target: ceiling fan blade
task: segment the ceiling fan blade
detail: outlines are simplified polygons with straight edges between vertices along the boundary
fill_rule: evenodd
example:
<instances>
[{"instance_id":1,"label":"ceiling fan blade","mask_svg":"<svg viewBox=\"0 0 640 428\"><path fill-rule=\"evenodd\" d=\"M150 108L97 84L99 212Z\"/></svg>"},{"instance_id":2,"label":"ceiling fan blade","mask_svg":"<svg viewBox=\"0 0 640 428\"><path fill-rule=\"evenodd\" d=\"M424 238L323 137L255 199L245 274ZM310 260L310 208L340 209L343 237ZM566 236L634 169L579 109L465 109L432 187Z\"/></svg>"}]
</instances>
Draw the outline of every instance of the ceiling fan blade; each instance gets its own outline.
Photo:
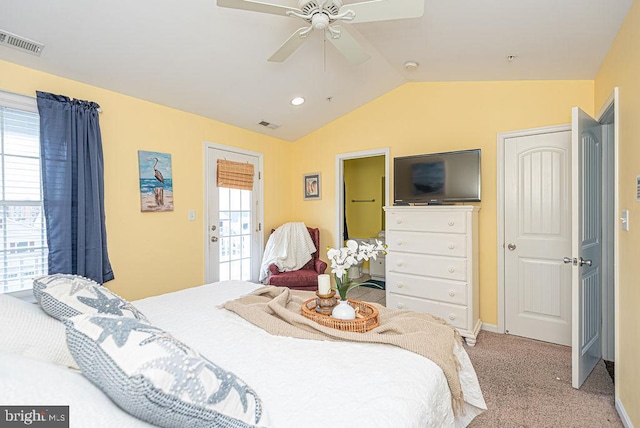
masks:
<instances>
[{"instance_id":1,"label":"ceiling fan blade","mask_svg":"<svg viewBox=\"0 0 640 428\"><path fill-rule=\"evenodd\" d=\"M283 62L294 52L302 45L307 38L306 35L308 32L303 36L300 34L309 29L304 27L295 31L268 60L270 62Z\"/></svg>"},{"instance_id":2,"label":"ceiling fan blade","mask_svg":"<svg viewBox=\"0 0 640 428\"><path fill-rule=\"evenodd\" d=\"M288 11L293 11L301 13L300 9L293 7L288 7L274 4L266 3L250 0L217 0L217 5L220 7L224 7L251 11L272 14L286 16Z\"/></svg>"},{"instance_id":3,"label":"ceiling fan blade","mask_svg":"<svg viewBox=\"0 0 640 428\"><path fill-rule=\"evenodd\" d=\"M353 36L342 27L338 26L333 26L333 29L340 31L340 38L335 38L332 36L330 31L326 31L325 34L326 39L333 44L336 48L348 61L354 65L358 65L368 60L370 56Z\"/></svg>"},{"instance_id":4,"label":"ceiling fan blade","mask_svg":"<svg viewBox=\"0 0 640 428\"><path fill-rule=\"evenodd\" d=\"M363 2L343 5L338 12L343 13L349 10L355 11L355 17L350 23L360 23L421 17L424 13L425 0L371 0Z\"/></svg>"}]
</instances>

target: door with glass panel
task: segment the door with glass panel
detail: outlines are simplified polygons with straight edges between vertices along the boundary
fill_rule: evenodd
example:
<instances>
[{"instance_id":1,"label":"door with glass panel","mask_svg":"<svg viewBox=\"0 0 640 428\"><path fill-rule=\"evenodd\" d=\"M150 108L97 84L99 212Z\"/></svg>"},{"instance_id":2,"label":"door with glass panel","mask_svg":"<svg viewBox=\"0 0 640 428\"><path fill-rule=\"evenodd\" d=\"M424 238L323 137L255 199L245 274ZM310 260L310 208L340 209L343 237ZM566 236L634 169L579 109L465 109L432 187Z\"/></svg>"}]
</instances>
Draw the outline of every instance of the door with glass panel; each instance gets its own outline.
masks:
<instances>
[{"instance_id":1,"label":"door with glass panel","mask_svg":"<svg viewBox=\"0 0 640 428\"><path fill-rule=\"evenodd\" d=\"M261 202L260 169L260 154L243 151L231 148L227 149L207 146L207 217L206 226L207 254L206 283L228 280L258 281L262 252Z\"/></svg>"}]
</instances>

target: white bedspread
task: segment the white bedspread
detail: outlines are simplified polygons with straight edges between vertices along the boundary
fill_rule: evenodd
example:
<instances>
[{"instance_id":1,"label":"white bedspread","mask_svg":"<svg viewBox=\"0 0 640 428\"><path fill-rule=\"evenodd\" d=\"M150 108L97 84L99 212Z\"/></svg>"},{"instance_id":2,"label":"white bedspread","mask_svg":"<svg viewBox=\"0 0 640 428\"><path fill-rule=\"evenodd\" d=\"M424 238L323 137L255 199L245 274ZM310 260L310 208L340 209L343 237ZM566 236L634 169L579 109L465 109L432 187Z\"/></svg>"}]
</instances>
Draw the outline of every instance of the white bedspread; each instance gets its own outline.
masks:
<instances>
[{"instance_id":1,"label":"white bedspread","mask_svg":"<svg viewBox=\"0 0 640 428\"><path fill-rule=\"evenodd\" d=\"M269 276L268 266L274 263L281 272L286 271L298 270L311 260L311 256L316 250L315 246L304 223L302 222L292 222L284 224L276 229L270 236L265 247L260 272L259 280L262 281Z\"/></svg>"},{"instance_id":2,"label":"white bedspread","mask_svg":"<svg viewBox=\"0 0 640 428\"><path fill-rule=\"evenodd\" d=\"M71 428L153 428L153 426L124 412L102 392L99 388L95 386L80 373L57 364L34 359L14 353L0 352L0 404L5 405L36 406L51 406L56 405L69 406L69 420ZM23 425L11 424L11 426L38 426L43 424ZM0 421L6 420L4 413ZM0 426L6 426L0 422Z\"/></svg>"},{"instance_id":3,"label":"white bedspread","mask_svg":"<svg viewBox=\"0 0 640 428\"><path fill-rule=\"evenodd\" d=\"M272 336L233 313L219 307L222 303L253 291L262 285L236 281L226 281L139 300L133 302L154 324L168 331L222 367L235 373L257 391L275 428L352 427L384 428L439 427L465 426L486 408L474 370L464 348L460 346L456 351L462 366L460 377L466 404L464 415L454 420L449 389L441 369L429 360L411 352L388 345L305 340Z\"/></svg>"}]
</instances>

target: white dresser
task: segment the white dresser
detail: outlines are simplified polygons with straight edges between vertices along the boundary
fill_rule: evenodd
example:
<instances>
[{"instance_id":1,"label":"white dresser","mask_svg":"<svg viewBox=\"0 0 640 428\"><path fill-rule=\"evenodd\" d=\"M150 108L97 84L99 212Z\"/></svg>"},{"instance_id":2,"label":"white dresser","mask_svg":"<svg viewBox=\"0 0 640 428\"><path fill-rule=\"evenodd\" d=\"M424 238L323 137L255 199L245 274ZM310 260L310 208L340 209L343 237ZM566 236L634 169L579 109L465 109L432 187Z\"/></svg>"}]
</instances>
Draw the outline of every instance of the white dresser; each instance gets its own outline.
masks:
<instances>
[{"instance_id":1,"label":"white dresser","mask_svg":"<svg viewBox=\"0 0 640 428\"><path fill-rule=\"evenodd\" d=\"M458 330L470 346L475 345L477 335L480 329L478 287L478 206L452 205L448 206L398 206L386 207L386 244L388 245L386 259L386 307L394 309L403 309L432 314L445 319Z\"/></svg>"}]
</instances>

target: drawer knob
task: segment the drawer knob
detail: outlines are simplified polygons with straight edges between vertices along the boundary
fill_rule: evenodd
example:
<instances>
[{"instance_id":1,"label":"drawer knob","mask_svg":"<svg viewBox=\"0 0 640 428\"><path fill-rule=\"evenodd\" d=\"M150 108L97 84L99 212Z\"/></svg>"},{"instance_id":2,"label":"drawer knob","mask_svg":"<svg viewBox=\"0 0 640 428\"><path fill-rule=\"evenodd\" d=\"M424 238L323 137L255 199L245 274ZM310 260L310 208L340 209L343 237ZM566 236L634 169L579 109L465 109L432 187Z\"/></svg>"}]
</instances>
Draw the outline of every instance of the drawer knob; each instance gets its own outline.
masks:
<instances>
[{"instance_id":1,"label":"drawer knob","mask_svg":"<svg viewBox=\"0 0 640 428\"><path fill-rule=\"evenodd\" d=\"M404 262L400 260L396 262L396 266L399 267L403 266L404 264Z\"/></svg>"},{"instance_id":2,"label":"drawer knob","mask_svg":"<svg viewBox=\"0 0 640 428\"><path fill-rule=\"evenodd\" d=\"M455 272L455 268L452 266L451 265L448 269L448 270L450 273L454 273Z\"/></svg>"},{"instance_id":3,"label":"drawer knob","mask_svg":"<svg viewBox=\"0 0 640 428\"><path fill-rule=\"evenodd\" d=\"M452 250L455 249L455 244L453 243L449 243L448 246L448 248Z\"/></svg>"},{"instance_id":4,"label":"drawer knob","mask_svg":"<svg viewBox=\"0 0 640 428\"><path fill-rule=\"evenodd\" d=\"M398 288L403 288L403 286L404 286L402 282L399 282L397 285Z\"/></svg>"},{"instance_id":5,"label":"drawer knob","mask_svg":"<svg viewBox=\"0 0 640 428\"><path fill-rule=\"evenodd\" d=\"M402 224L403 220L399 218L397 219L396 220L396 224Z\"/></svg>"},{"instance_id":6,"label":"drawer knob","mask_svg":"<svg viewBox=\"0 0 640 428\"><path fill-rule=\"evenodd\" d=\"M397 303L396 307L399 309L403 309L404 307L405 306L401 303Z\"/></svg>"},{"instance_id":7,"label":"drawer knob","mask_svg":"<svg viewBox=\"0 0 640 428\"><path fill-rule=\"evenodd\" d=\"M456 293L454 292L456 291L450 290L449 292L449 296L452 297L454 297Z\"/></svg>"},{"instance_id":8,"label":"drawer knob","mask_svg":"<svg viewBox=\"0 0 640 428\"><path fill-rule=\"evenodd\" d=\"M401 246L403 243L403 241L401 240L397 240L396 244L399 246Z\"/></svg>"},{"instance_id":9,"label":"drawer knob","mask_svg":"<svg viewBox=\"0 0 640 428\"><path fill-rule=\"evenodd\" d=\"M456 319L456 315L452 313L450 314L449 314L448 318L453 321L454 320Z\"/></svg>"},{"instance_id":10,"label":"drawer knob","mask_svg":"<svg viewBox=\"0 0 640 428\"><path fill-rule=\"evenodd\" d=\"M448 223L449 226L453 226L455 225L455 221L451 220L449 220Z\"/></svg>"}]
</instances>

